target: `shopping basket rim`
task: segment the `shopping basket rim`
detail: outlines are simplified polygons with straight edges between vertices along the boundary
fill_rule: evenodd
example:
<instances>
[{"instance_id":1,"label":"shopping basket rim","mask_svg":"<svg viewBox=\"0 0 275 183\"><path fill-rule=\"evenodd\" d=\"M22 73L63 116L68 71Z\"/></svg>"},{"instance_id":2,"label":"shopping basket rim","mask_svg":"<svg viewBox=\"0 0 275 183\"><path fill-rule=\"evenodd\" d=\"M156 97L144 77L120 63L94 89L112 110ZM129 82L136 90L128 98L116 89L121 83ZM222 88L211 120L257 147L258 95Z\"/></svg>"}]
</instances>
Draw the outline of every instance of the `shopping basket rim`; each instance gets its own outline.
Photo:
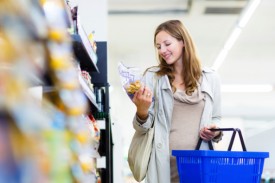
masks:
<instances>
[{"instance_id":1,"label":"shopping basket rim","mask_svg":"<svg viewBox=\"0 0 275 183\"><path fill-rule=\"evenodd\" d=\"M209 150L172 150L172 155L178 157L230 157L249 158L268 158L269 156L269 152L243 151L227 151Z\"/></svg>"}]
</instances>

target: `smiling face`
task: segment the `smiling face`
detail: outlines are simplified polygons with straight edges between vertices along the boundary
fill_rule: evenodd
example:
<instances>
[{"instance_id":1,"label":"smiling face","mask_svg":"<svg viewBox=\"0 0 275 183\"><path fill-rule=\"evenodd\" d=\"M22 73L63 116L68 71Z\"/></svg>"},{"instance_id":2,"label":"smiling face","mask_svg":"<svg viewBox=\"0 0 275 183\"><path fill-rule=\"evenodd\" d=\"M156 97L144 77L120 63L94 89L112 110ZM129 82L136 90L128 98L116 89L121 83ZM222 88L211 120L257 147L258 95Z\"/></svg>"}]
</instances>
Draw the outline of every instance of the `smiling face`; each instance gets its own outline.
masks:
<instances>
[{"instance_id":1,"label":"smiling face","mask_svg":"<svg viewBox=\"0 0 275 183\"><path fill-rule=\"evenodd\" d=\"M179 74L182 76L183 80L187 85L185 86L186 92L188 95L193 93L197 87L197 83L201 77L202 71L199 58L196 53L195 45L188 31L185 27L180 20L168 20L158 25L155 31L154 36L154 44L156 48L158 55L159 66L159 70L156 74L163 75L167 75L173 90L176 88L173 85L174 80L176 75L179 76Z\"/></svg>"},{"instance_id":2,"label":"smiling face","mask_svg":"<svg viewBox=\"0 0 275 183\"><path fill-rule=\"evenodd\" d=\"M155 44L158 51L158 53L165 61L168 65L174 64L177 63L181 63L183 59L183 50L184 44L182 40L178 40L166 32L165 31L161 31L156 35L155 40Z\"/></svg>"}]
</instances>

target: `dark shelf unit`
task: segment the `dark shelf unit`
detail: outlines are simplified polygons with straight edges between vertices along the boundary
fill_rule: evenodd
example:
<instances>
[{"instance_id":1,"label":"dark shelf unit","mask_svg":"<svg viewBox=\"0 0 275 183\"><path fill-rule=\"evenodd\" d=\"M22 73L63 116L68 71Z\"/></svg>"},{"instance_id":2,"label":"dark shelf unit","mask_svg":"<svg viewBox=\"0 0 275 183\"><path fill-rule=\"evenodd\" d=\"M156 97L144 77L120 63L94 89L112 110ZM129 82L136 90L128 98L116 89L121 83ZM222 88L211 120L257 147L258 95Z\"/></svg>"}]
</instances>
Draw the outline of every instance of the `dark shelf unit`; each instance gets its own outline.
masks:
<instances>
[{"instance_id":1,"label":"dark shelf unit","mask_svg":"<svg viewBox=\"0 0 275 183\"><path fill-rule=\"evenodd\" d=\"M99 73L99 70L97 66L98 57L94 50L93 49L90 43L86 33L81 25L78 25L78 29L77 33L73 34L71 34L74 55L75 55L76 59L79 63L81 70L84 70L90 73ZM89 88L86 82L80 76L79 80L85 94L90 102L90 106L93 112L94 111L100 111L100 107L97 104L96 99L97 101L96 96Z\"/></svg>"},{"instance_id":2,"label":"dark shelf unit","mask_svg":"<svg viewBox=\"0 0 275 183\"><path fill-rule=\"evenodd\" d=\"M101 112L97 112L93 113L96 119L104 119L106 124L106 129L102 130L101 131L102 136L104 137L100 142L99 152L102 156L106 156L106 169L101 169L102 181L102 183L113 183L113 143L111 129L111 124L109 100L109 88L108 77L107 72L108 74L107 63L107 43L105 42L97 42L97 48L98 52L97 55L99 60L97 64L98 67L100 72L91 72L92 82L93 83L95 87L94 89L95 91L99 90L103 90L105 94L101 94L102 98Z\"/></svg>"},{"instance_id":3,"label":"dark shelf unit","mask_svg":"<svg viewBox=\"0 0 275 183\"><path fill-rule=\"evenodd\" d=\"M79 78L80 84L86 96L89 101L90 106L92 111L100 111L100 109L97 103L96 95L94 94L88 86L88 85L82 76L79 76Z\"/></svg>"},{"instance_id":4,"label":"dark shelf unit","mask_svg":"<svg viewBox=\"0 0 275 183\"><path fill-rule=\"evenodd\" d=\"M74 53L80 63L81 69L88 71L95 72L99 73L99 70L97 66L98 57L96 53L92 47L89 40L87 35L85 31L81 25L79 24L78 23L76 33L75 33L71 35L73 43L73 47Z\"/></svg>"},{"instance_id":5,"label":"dark shelf unit","mask_svg":"<svg viewBox=\"0 0 275 183\"><path fill-rule=\"evenodd\" d=\"M73 34L71 35L73 42L73 47L74 53L80 63L80 66L82 70L90 71L95 72L99 72L99 71L96 64L98 59L96 55L97 54L93 52L92 48L89 48L86 44L86 47L83 41L83 37L82 37L78 34Z\"/></svg>"},{"instance_id":6,"label":"dark shelf unit","mask_svg":"<svg viewBox=\"0 0 275 183\"><path fill-rule=\"evenodd\" d=\"M105 120L106 129L101 129L101 136L99 150L99 154L106 157L106 168L102 168L99 170L101 177L101 183L113 183L113 144L111 130L111 121L109 111L109 84L107 80L107 42L97 42L97 51L96 58L91 52L90 48L87 48L88 44L83 42L88 40L86 34L83 33L84 31L80 30L79 32L82 32L82 35L76 34L72 34L73 43L73 47L76 59L79 62L81 70L84 70L90 73L94 87L95 94L93 93L96 99L90 102L91 106L91 111L96 120ZM100 90L101 94L99 95L96 93Z\"/></svg>"}]
</instances>

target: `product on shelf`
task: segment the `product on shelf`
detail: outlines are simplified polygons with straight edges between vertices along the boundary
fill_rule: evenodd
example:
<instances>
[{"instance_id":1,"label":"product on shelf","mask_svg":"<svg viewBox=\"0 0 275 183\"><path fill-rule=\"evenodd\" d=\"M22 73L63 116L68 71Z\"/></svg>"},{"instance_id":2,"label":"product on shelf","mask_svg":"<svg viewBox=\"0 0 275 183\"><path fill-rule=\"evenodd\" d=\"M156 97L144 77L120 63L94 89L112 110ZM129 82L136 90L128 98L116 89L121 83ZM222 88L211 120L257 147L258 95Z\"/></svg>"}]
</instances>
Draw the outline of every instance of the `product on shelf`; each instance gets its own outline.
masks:
<instances>
[{"instance_id":1,"label":"product on shelf","mask_svg":"<svg viewBox=\"0 0 275 183\"><path fill-rule=\"evenodd\" d=\"M95 32L94 31L88 35L88 38L91 45L95 53L97 52L97 46L94 36L95 38Z\"/></svg>"},{"instance_id":2,"label":"product on shelf","mask_svg":"<svg viewBox=\"0 0 275 183\"><path fill-rule=\"evenodd\" d=\"M87 84L91 90L92 92L93 90L93 84L91 82L91 78L90 74L86 71L81 71L81 74L82 76L85 80Z\"/></svg>"}]
</instances>

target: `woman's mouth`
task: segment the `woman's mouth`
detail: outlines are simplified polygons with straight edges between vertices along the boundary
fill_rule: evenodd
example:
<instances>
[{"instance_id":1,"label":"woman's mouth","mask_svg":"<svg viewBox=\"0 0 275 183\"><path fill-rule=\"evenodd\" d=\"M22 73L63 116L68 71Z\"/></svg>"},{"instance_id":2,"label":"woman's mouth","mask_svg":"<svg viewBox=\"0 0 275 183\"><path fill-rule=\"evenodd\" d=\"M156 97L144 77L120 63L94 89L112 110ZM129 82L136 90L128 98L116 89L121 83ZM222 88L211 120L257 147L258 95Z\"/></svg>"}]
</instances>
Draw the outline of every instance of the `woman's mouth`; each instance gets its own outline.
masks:
<instances>
[{"instance_id":1,"label":"woman's mouth","mask_svg":"<svg viewBox=\"0 0 275 183\"><path fill-rule=\"evenodd\" d=\"M170 56L170 54L165 54L167 55L163 55L163 59L168 60Z\"/></svg>"}]
</instances>

